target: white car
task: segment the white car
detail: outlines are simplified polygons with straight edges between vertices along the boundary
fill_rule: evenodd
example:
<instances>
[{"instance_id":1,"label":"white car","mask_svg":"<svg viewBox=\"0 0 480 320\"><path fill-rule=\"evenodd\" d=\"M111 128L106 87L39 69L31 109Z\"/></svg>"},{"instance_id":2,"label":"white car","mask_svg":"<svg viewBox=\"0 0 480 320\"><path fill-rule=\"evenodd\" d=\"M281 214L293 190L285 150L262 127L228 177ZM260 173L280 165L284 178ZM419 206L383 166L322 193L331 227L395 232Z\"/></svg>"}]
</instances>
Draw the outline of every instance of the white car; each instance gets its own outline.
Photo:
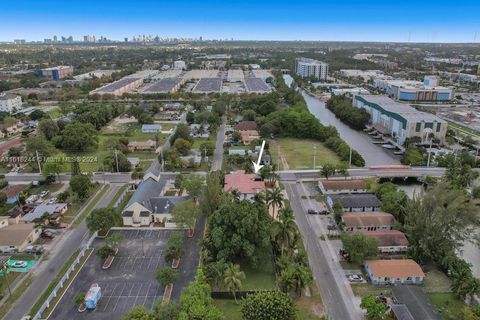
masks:
<instances>
[{"instance_id":1,"label":"white car","mask_svg":"<svg viewBox=\"0 0 480 320\"><path fill-rule=\"evenodd\" d=\"M28 266L27 262L23 261L18 261L14 263L10 266L13 268L24 268Z\"/></svg>"},{"instance_id":2,"label":"white car","mask_svg":"<svg viewBox=\"0 0 480 320\"><path fill-rule=\"evenodd\" d=\"M362 282L363 280L362 276L354 274L355 275L350 275L348 276L348 280L351 282Z\"/></svg>"}]
</instances>

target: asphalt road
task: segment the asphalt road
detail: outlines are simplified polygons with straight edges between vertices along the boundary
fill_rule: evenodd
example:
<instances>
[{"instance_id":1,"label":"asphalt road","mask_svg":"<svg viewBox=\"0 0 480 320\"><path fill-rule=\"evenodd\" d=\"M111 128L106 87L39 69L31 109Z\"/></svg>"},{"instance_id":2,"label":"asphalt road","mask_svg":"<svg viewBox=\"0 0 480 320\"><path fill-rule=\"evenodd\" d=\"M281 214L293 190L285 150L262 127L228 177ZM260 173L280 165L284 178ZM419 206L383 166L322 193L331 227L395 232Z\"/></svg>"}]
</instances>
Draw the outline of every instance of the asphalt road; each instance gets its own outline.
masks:
<instances>
[{"instance_id":1,"label":"asphalt road","mask_svg":"<svg viewBox=\"0 0 480 320\"><path fill-rule=\"evenodd\" d=\"M439 177L443 176L445 172L445 168L435 167L417 167L398 169L372 169L368 168L361 168L349 169L349 176L353 178L360 178L375 177L379 178L384 177L417 177L430 176ZM317 179L322 177L319 170L285 170L280 172L281 180L295 181L301 179ZM339 178L344 176L337 175Z\"/></svg>"},{"instance_id":2,"label":"asphalt road","mask_svg":"<svg viewBox=\"0 0 480 320\"><path fill-rule=\"evenodd\" d=\"M126 183L130 182L131 178L131 173L96 173L92 175L92 180L101 183ZM15 184L28 184L34 181L41 181L45 179L44 175L37 173L9 173L5 175L5 179L10 183ZM69 174L60 174L57 178L57 182L66 182L70 181L71 175Z\"/></svg>"},{"instance_id":3,"label":"asphalt road","mask_svg":"<svg viewBox=\"0 0 480 320\"><path fill-rule=\"evenodd\" d=\"M319 240L319 236L326 233L323 226L320 221L313 220L316 218L319 219L319 216L311 217L306 217L306 209L302 203L301 196L305 193L300 184L289 182L284 182L290 203L295 215L295 219L303 236L304 242L308 255L310 264L314 278L320 290L321 296L328 315L328 319L339 320L351 320L364 319L357 303L341 266L340 267L338 256L330 245L328 241Z\"/></svg>"},{"instance_id":4,"label":"asphalt road","mask_svg":"<svg viewBox=\"0 0 480 320\"><path fill-rule=\"evenodd\" d=\"M64 234L60 236L55 246L52 247L49 253L48 259L42 261L38 267L32 271L32 282L20 298L15 303L8 313L6 314L5 319L10 320L17 320L22 318L25 314L29 312L40 296L43 292L50 284L54 279L64 264L76 250L86 242L90 236L84 219L76 228L67 230ZM114 197L123 184L112 184L102 199L96 204L95 208L99 208L106 207Z\"/></svg>"},{"instance_id":5,"label":"asphalt road","mask_svg":"<svg viewBox=\"0 0 480 320\"><path fill-rule=\"evenodd\" d=\"M218 129L217 132L216 149L215 147L214 157L211 170L212 171L222 170L223 153L224 149L223 146L225 138L225 133L226 117L222 117L222 123Z\"/></svg>"}]
</instances>

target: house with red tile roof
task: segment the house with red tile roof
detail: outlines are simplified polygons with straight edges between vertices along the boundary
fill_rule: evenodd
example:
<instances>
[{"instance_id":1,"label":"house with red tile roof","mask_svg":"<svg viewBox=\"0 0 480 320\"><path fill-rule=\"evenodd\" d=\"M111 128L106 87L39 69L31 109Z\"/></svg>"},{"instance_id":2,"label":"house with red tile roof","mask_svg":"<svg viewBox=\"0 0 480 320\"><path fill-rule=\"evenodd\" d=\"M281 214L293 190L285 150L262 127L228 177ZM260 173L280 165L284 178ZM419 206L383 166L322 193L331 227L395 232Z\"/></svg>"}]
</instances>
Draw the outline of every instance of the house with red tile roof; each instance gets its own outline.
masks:
<instances>
[{"instance_id":1,"label":"house with red tile roof","mask_svg":"<svg viewBox=\"0 0 480 320\"><path fill-rule=\"evenodd\" d=\"M383 230L379 231L363 231L361 233L370 238L375 238L378 242L378 248L380 253L402 253L407 251L409 243L408 240L403 232L396 230Z\"/></svg>"},{"instance_id":2,"label":"house with red tile roof","mask_svg":"<svg viewBox=\"0 0 480 320\"><path fill-rule=\"evenodd\" d=\"M255 121L241 121L233 128L238 131L244 131L257 130L257 125Z\"/></svg>"},{"instance_id":3,"label":"house with red tile roof","mask_svg":"<svg viewBox=\"0 0 480 320\"><path fill-rule=\"evenodd\" d=\"M225 175L225 180L224 191L227 192L234 190L237 190L241 195L241 200L245 199L253 201L254 195L265 190L265 182L259 179L256 174L246 174L245 171L236 171L229 174Z\"/></svg>"},{"instance_id":4,"label":"house with red tile roof","mask_svg":"<svg viewBox=\"0 0 480 320\"><path fill-rule=\"evenodd\" d=\"M382 285L387 284L422 284L424 280L425 275L421 268L414 260L408 259L394 259L390 260L376 260L366 261L364 265L365 269L372 284L376 285L378 284Z\"/></svg>"}]
</instances>

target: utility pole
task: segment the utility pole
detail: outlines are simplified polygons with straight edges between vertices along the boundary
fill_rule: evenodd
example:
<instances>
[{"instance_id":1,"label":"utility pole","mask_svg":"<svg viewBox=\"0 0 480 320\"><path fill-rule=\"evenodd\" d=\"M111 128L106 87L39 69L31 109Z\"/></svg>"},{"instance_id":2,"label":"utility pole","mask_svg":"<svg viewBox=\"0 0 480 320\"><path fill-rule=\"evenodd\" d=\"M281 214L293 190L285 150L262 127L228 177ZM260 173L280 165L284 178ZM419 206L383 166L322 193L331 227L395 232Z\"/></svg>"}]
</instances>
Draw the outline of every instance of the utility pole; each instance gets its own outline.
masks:
<instances>
[{"instance_id":1,"label":"utility pole","mask_svg":"<svg viewBox=\"0 0 480 320\"><path fill-rule=\"evenodd\" d=\"M39 169L40 174L42 174L42 171L39 157L38 150L36 150L36 154L37 162Z\"/></svg>"},{"instance_id":2,"label":"utility pole","mask_svg":"<svg viewBox=\"0 0 480 320\"><path fill-rule=\"evenodd\" d=\"M433 137L430 142L430 145L428 153L427 165L427 169L429 167L430 163L431 153L431 149L432 147Z\"/></svg>"},{"instance_id":3,"label":"utility pole","mask_svg":"<svg viewBox=\"0 0 480 320\"><path fill-rule=\"evenodd\" d=\"M315 143L313 147L314 152L313 157L313 170L317 169L316 168L316 154L317 146Z\"/></svg>"},{"instance_id":4,"label":"utility pole","mask_svg":"<svg viewBox=\"0 0 480 320\"><path fill-rule=\"evenodd\" d=\"M163 148L160 148L161 160L161 170L163 173L164 169L164 163L163 152Z\"/></svg>"},{"instance_id":5,"label":"utility pole","mask_svg":"<svg viewBox=\"0 0 480 320\"><path fill-rule=\"evenodd\" d=\"M351 168L352 156L352 149L350 145L349 160L349 168Z\"/></svg>"},{"instance_id":6,"label":"utility pole","mask_svg":"<svg viewBox=\"0 0 480 320\"><path fill-rule=\"evenodd\" d=\"M118 151L119 150L115 149L115 156L116 162L117 174L119 171L118 156Z\"/></svg>"}]
</instances>

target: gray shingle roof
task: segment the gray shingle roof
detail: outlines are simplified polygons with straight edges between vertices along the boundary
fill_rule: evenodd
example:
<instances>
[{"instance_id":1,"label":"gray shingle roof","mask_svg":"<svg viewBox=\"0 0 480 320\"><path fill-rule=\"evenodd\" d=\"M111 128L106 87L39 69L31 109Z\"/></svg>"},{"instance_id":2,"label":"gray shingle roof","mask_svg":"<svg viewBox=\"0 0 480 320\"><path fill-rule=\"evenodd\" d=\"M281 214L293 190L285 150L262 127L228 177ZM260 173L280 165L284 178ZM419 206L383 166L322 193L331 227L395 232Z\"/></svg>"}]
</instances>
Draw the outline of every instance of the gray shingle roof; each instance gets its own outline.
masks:
<instances>
[{"instance_id":1,"label":"gray shingle roof","mask_svg":"<svg viewBox=\"0 0 480 320\"><path fill-rule=\"evenodd\" d=\"M345 208L356 207L380 207L381 204L379 199L377 198L375 194L367 193L361 193L357 194L341 194L329 195L334 203L336 202L340 204Z\"/></svg>"}]
</instances>

